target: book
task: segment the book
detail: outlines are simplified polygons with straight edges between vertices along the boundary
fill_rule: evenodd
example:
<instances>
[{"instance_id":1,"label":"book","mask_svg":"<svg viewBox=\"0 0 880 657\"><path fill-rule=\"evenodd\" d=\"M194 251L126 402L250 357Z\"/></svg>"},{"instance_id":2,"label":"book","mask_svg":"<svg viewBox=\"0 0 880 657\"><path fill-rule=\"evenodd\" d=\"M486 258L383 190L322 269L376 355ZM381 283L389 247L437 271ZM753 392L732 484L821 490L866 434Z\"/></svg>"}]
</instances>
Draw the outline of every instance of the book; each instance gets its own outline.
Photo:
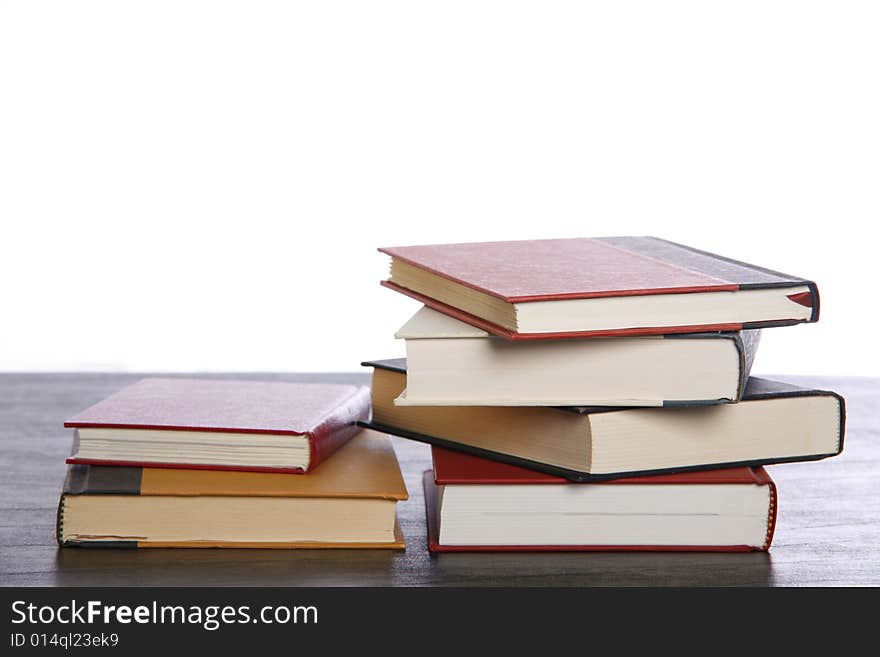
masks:
<instances>
[{"instance_id":1,"label":"book","mask_svg":"<svg viewBox=\"0 0 880 657\"><path fill-rule=\"evenodd\" d=\"M818 321L820 296L814 282L652 237L606 237L388 247L378 249L391 257L391 276L382 285L414 298L435 309L501 337L516 340L740 330Z\"/></svg>"},{"instance_id":2,"label":"book","mask_svg":"<svg viewBox=\"0 0 880 657\"><path fill-rule=\"evenodd\" d=\"M572 340L511 342L424 306L396 332L396 337L406 340L407 388L395 401L396 405L511 406L668 406L685 404L735 402L741 399L759 340L759 330Z\"/></svg>"},{"instance_id":3,"label":"book","mask_svg":"<svg viewBox=\"0 0 880 657\"><path fill-rule=\"evenodd\" d=\"M221 469L297 473L309 472L357 433L356 421L369 418L370 402L368 388L349 385L203 379L147 378L127 387L69 419L63 426L76 429L77 443L68 463L79 464Z\"/></svg>"},{"instance_id":4,"label":"book","mask_svg":"<svg viewBox=\"0 0 880 657\"><path fill-rule=\"evenodd\" d=\"M435 552L474 551L556 551L633 550L656 551L745 551L768 550L772 542L778 506L776 487L764 468L738 468L624 479L601 483L572 483L557 477L434 447L432 451L434 471L426 471L423 476L430 551Z\"/></svg>"},{"instance_id":5,"label":"book","mask_svg":"<svg viewBox=\"0 0 880 657\"><path fill-rule=\"evenodd\" d=\"M339 449L333 458L305 477L274 473L105 466L70 464L57 511L57 541L64 547L255 547L265 548L324 547L404 548L403 538L396 521L396 503L407 498L407 491L389 437L365 429Z\"/></svg>"},{"instance_id":6,"label":"book","mask_svg":"<svg viewBox=\"0 0 880 657\"><path fill-rule=\"evenodd\" d=\"M364 426L442 447L560 476L573 481L597 481L633 476L796 461L817 460L839 454L843 447L845 420L845 400L835 392L809 389L751 376L740 403L670 408L447 406L401 406L394 403L407 386L406 360L397 359L364 363L372 366L372 420Z\"/></svg>"}]
</instances>

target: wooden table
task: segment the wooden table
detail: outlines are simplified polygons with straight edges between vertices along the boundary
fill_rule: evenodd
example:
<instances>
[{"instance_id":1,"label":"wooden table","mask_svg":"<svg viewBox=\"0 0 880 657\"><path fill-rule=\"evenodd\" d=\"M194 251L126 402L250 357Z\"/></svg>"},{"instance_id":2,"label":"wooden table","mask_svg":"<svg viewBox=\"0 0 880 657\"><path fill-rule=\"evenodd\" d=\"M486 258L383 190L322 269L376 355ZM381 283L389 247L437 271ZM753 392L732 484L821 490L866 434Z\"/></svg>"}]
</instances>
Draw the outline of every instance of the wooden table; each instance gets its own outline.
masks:
<instances>
[{"instance_id":1,"label":"wooden table","mask_svg":"<svg viewBox=\"0 0 880 657\"><path fill-rule=\"evenodd\" d=\"M794 383L838 390L846 397L848 414L845 450L841 457L813 463L771 466L770 470L779 487L780 509L776 536L770 553L730 554L669 553L449 554L429 556L426 544L421 472L429 467L429 450L425 445L394 438L411 499L398 507L408 548L405 552L354 550L327 551L152 549L142 550L58 549L54 539L55 511L72 438L62 426L63 420L143 375L93 374L0 374L0 584L8 586L123 586L127 585L216 586L310 585L315 586L400 586L445 585L469 586L714 585L719 586L880 585L880 379L784 377ZM221 378L368 383L367 374L262 374L200 375Z\"/></svg>"}]
</instances>

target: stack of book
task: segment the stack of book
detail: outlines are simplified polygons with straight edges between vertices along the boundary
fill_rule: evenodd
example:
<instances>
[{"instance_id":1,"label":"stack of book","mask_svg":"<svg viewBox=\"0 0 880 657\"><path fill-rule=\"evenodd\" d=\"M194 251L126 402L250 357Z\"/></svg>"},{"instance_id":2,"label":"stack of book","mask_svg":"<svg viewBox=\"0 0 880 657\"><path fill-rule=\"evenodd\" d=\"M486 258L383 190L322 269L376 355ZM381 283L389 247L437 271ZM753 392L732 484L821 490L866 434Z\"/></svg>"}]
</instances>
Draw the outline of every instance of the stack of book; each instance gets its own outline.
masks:
<instances>
[{"instance_id":1,"label":"stack of book","mask_svg":"<svg viewBox=\"0 0 880 657\"><path fill-rule=\"evenodd\" d=\"M425 304L396 334L406 341L406 359L372 361L372 420L364 426L432 444L433 469L424 476L430 550L768 550L772 539L778 506L776 489L763 464L824 459L843 450L844 400L836 394L748 376L762 329L818 321L819 299L815 283L649 236L413 246L379 249L391 257L391 277L381 284Z\"/></svg>"},{"instance_id":2,"label":"stack of book","mask_svg":"<svg viewBox=\"0 0 880 657\"><path fill-rule=\"evenodd\" d=\"M246 381L151 378L125 388L70 419L65 426L75 429L73 450L58 509L56 538L64 547L299 547L404 548L403 538L396 521L396 503L408 496L389 437L355 425L370 416L369 389L358 386Z\"/></svg>"}]
</instances>

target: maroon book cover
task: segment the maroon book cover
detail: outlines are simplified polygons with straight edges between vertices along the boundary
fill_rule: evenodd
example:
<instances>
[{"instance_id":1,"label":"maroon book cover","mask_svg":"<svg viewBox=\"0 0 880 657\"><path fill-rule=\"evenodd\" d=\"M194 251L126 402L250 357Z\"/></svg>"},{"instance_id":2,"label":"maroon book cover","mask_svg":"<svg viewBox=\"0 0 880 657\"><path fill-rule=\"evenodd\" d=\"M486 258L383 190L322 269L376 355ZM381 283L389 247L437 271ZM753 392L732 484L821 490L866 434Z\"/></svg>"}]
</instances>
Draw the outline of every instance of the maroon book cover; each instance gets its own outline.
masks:
<instances>
[{"instance_id":1,"label":"maroon book cover","mask_svg":"<svg viewBox=\"0 0 880 657\"><path fill-rule=\"evenodd\" d=\"M309 467L305 470L290 470L282 468L243 468L198 464L106 461L71 457L66 462L96 465L110 465L221 469L247 469L271 471L304 472L314 467L329 456L359 431L356 422L370 419L370 396L368 388L350 385L203 379L148 378L129 386L81 412L64 423L67 428L107 428L287 435L307 436L309 444Z\"/></svg>"},{"instance_id":2,"label":"maroon book cover","mask_svg":"<svg viewBox=\"0 0 880 657\"><path fill-rule=\"evenodd\" d=\"M810 281L653 237L606 237L427 245L379 248L380 252L445 279L512 304L540 301L745 290L806 286L810 291L788 298L811 309L810 323L818 320L819 298L816 284ZM501 326L387 279L382 285L412 297L437 310L497 335L511 339L549 339L563 337L648 334L756 328L797 323L802 320L786 319L757 322L633 328L552 333L522 333Z\"/></svg>"},{"instance_id":3,"label":"maroon book cover","mask_svg":"<svg viewBox=\"0 0 880 657\"><path fill-rule=\"evenodd\" d=\"M429 549L434 552L515 551L712 551L739 552L769 549L775 529L777 512L777 493L775 484L763 467L743 467L626 478L598 483L575 483L559 477L432 446L433 471L425 471L423 478L427 517ZM446 485L482 485L545 485L549 484L573 486L686 484L695 486L713 484L768 486L770 492L768 510L766 540L760 548L745 545L723 546L627 546L560 546L556 545L538 546L448 546L439 544L439 487Z\"/></svg>"}]
</instances>

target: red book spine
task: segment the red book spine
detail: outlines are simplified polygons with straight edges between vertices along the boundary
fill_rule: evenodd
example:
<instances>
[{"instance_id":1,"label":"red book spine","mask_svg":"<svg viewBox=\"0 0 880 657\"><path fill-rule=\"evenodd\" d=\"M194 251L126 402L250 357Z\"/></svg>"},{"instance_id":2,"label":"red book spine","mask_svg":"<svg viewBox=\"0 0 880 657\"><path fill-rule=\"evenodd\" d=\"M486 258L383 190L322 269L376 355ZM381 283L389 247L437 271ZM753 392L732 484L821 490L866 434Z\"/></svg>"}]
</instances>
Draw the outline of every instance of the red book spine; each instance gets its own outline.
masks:
<instances>
[{"instance_id":1,"label":"red book spine","mask_svg":"<svg viewBox=\"0 0 880 657\"><path fill-rule=\"evenodd\" d=\"M767 530L762 550L768 550L772 542L774 536L778 512L778 493L775 483L763 467L753 469L756 481L760 485L765 485L769 487L769 501Z\"/></svg>"},{"instance_id":2,"label":"red book spine","mask_svg":"<svg viewBox=\"0 0 880 657\"><path fill-rule=\"evenodd\" d=\"M371 411L371 400L369 388L359 387L353 396L343 404L339 406L309 433L309 445L310 457L307 472L314 468L360 431L356 423L360 421L369 421Z\"/></svg>"}]
</instances>

